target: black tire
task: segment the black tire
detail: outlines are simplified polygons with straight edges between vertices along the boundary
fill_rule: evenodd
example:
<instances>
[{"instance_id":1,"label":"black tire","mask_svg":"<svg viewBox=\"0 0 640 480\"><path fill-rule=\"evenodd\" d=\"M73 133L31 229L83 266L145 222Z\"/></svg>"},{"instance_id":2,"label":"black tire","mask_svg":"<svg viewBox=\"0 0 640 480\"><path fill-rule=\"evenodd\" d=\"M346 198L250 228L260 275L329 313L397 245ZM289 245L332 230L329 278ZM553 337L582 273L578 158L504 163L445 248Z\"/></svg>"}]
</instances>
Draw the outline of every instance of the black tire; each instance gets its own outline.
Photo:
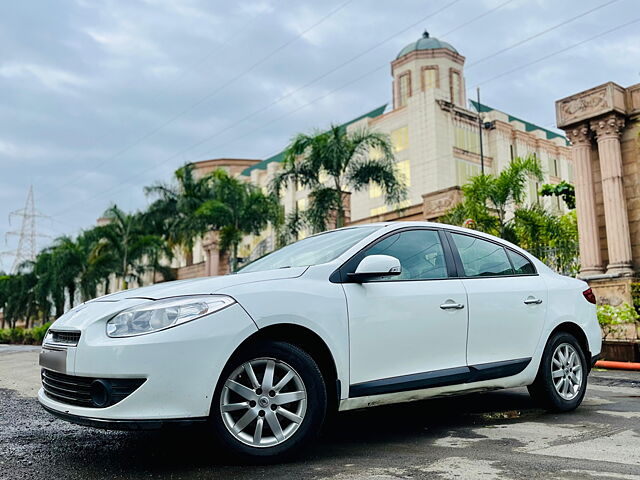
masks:
<instances>
[{"instance_id":1,"label":"black tire","mask_svg":"<svg viewBox=\"0 0 640 480\"><path fill-rule=\"evenodd\" d=\"M566 332L558 332L550 337L544 350L539 369L534 383L528 386L529 393L535 402L543 408L555 412L567 412L576 409L581 403L585 395L589 370L584 351L582 347L575 337L571 334ZM580 388L577 395L573 398L569 400L562 397L558 392L554 384L552 376L552 358L556 348L563 344L568 344L573 347L578 356L581 363L582 371L582 376Z\"/></svg>"},{"instance_id":2,"label":"black tire","mask_svg":"<svg viewBox=\"0 0 640 480\"><path fill-rule=\"evenodd\" d=\"M317 437L323 425L327 408L327 391L323 377L315 361L307 352L292 344L281 341L264 341L236 353L224 368L215 391L210 412L210 423L217 440L225 450L241 461L264 462L280 461L292 457ZM306 390L306 410L302 420L295 431L281 443L266 447L251 446L243 442L231 433L224 420L221 410L221 397L227 378L246 362L264 358L273 359L278 363L294 369L303 383ZM260 382L261 377L256 371L256 376Z\"/></svg>"}]
</instances>

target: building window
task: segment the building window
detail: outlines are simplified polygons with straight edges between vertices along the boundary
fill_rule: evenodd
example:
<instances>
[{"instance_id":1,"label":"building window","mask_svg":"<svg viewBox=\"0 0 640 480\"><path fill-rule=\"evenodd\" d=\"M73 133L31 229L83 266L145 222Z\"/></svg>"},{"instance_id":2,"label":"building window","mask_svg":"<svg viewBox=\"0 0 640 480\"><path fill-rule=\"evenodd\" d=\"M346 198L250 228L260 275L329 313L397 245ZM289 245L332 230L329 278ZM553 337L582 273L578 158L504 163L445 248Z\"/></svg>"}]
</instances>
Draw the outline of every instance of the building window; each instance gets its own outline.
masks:
<instances>
[{"instance_id":1,"label":"building window","mask_svg":"<svg viewBox=\"0 0 640 480\"><path fill-rule=\"evenodd\" d=\"M408 126L403 127L399 128L392 131L390 136L394 151L395 153L405 150L408 146L409 141L408 136Z\"/></svg>"},{"instance_id":2,"label":"building window","mask_svg":"<svg viewBox=\"0 0 640 480\"><path fill-rule=\"evenodd\" d=\"M510 144L510 159L513 160L514 160L515 156L514 153L514 145L512 144Z\"/></svg>"},{"instance_id":3,"label":"building window","mask_svg":"<svg viewBox=\"0 0 640 480\"><path fill-rule=\"evenodd\" d=\"M382 196L382 191L381 187L377 184L374 183L369 185L369 197L372 199L378 198Z\"/></svg>"},{"instance_id":4,"label":"building window","mask_svg":"<svg viewBox=\"0 0 640 480\"><path fill-rule=\"evenodd\" d=\"M398 83L399 81L398 90L398 107L402 107L406 105L408 99L411 95L411 72L406 72L398 77Z\"/></svg>"},{"instance_id":5,"label":"building window","mask_svg":"<svg viewBox=\"0 0 640 480\"><path fill-rule=\"evenodd\" d=\"M410 164L409 160L405 160L397 163L397 169L404 182L407 187L411 186Z\"/></svg>"},{"instance_id":6,"label":"building window","mask_svg":"<svg viewBox=\"0 0 640 480\"><path fill-rule=\"evenodd\" d=\"M380 215L387 212L388 209L386 205L383 205L383 206L371 209L370 212L370 216L375 216Z\"/></svg>"},{"instance_id":7,"label":"building window","mask_svg":"<svg viewBox=\"0 0 640 480\"><path fill-rule=\"evenodd\" d=\"M462 86L461 76L459 72L455 70L451 69L451 78L450 76L451 84L451 102L457 105L461 105L462 102L461 98Z\"/></svg>"},{"instance_id":8,"label":"building window","mask_svg":"<svg viewBox=\"0 0 640 480\"><path fill-rule=\"evenodd\" d=\"M298 211L304 211L306 208L306 199L304 198L297 200L296 206L297 206Z\"/></svg>"},{"instance_id":9,"label":"building window","mask_svg":"<svg viewBox=\"0 0 640 480\"><path fill-rule=\"evenodd\" d=\"M460 149L470 152L478 154L480 150L479 145L479 138L477 126L473 126L463 123L455 123L454 130L454 146Z\"/></svg>"},{"instance_id":10,"label":"building window","mask_svg":"<svg viewBox=\"0 0 640 480\"><path fill-rule=\"evenodd\" d=\"M438 66L423 66L422 69L422 90L427 90L437 88L439 88L439 77L438 79L439 71Z\"/></svg>"},{"instance_id":11,"label":"building window","mask_svg":"<svg viewBox=\"0 0 640 480\"><path fill-rule=\"evenodd\" d=\"M456 159L456 163L458 180L458 185L462 185L466 183L473 176L479 175L481 172L481 168L479 165L460 159Z\"/></svg>"}]
</instances>

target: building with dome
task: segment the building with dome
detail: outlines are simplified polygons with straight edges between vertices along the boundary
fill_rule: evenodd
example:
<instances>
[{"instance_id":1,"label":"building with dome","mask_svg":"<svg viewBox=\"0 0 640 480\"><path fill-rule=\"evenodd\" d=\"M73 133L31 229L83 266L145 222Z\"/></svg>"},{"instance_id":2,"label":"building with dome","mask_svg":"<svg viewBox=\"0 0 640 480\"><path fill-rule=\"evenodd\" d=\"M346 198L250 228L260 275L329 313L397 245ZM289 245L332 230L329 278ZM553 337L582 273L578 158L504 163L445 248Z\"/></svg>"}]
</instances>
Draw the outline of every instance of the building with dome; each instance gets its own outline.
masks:
<instances>
[{"instance_id":1,"label":"building with dome","mask_svg":"<svg viewBox=\"0 0 640 480\"><path fill-rule=\"evenodd\" d=\"M399 171L404 175L409 195L401 211L385 204L380 189L373 187L350 195L350 220L351 224L393 220L435 220L461 199L460 187L473 175L480 173L483 165L486 173L499 173L514 157L534 154L540 159L545 171L544 183L572 182L573 176L567 139L563 136L506 113L467 99L464 72L465 58L452 45L424 33L420 38L404 47L391 62L393 104L378 106L344 124L347 131L367 128L390 135L393 144ZM283 152L261 161L249 160L250 165L238 172L240 176L266 188L283 158ZM251 259L274 248L273 233L266 232L259 238L249 238L242 246L240 254ZM194 261L204 263L201 267L192 266L188 277L199 273L199 267L205 274L216 274L216 265L221 265L214 242L208 242L213 246L194 255ZM303 189L289 188L282 198L286 213L297 207L304 210L308 202L308 192ZM557 198L538 199L539 184L531 179L528 190L528 202L543 201L549 207L561 211L564 207ZM206 165L213 163L226 168L223 160L197 162ZM481 159L479 124L482 124L482 145L484 154ZM238 159L232 167L237 171Z\"/></svg>"}]
</instances>

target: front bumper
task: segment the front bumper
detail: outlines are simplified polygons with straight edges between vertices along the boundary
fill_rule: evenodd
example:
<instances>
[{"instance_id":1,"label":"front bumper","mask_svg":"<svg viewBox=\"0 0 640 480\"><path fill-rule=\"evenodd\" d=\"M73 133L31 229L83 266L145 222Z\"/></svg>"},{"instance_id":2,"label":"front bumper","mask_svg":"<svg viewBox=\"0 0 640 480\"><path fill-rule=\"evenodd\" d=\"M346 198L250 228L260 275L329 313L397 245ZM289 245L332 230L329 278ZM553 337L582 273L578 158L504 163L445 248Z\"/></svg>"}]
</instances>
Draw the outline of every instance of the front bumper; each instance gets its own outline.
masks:
<instances>
[{"instance_id":1,"label":"front bumper","mask_svg":"<svg viewBox=\"0 0 640 480\"><path fill-rule=\"evenodd\" d=\"M163 331L130 338L108 338L105 332L105 319L97 318L95 322L87 324L86 320L79 343L76 347L68 347L66 368L63 374L83 377L125 379L145 379L144 383L127 397L115 404L105 408L89 407L71 404L49 397L41 387L38 396L39 401L45 409L68 421L105 428L157 428L158 424L169 422L198 421L208 416L215 387L219 376L227 361L239 344L258 329L240 305L235 304L225 309L207 316ZM86 310L83 314L97 314L94 308Z\"/></svg>"}]
</instances>

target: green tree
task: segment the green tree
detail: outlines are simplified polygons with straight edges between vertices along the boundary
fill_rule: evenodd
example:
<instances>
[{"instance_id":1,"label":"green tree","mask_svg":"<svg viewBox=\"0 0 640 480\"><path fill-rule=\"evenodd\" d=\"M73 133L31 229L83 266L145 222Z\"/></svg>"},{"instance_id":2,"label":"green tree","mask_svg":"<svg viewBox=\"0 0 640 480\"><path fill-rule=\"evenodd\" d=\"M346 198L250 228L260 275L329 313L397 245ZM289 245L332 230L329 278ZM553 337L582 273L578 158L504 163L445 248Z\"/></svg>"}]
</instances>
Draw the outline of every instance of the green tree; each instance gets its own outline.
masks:
<instances>
[{"instance_id":1,"label":"green tree","mask_svg":"<svg viewBox=\"0 0 640 480\"><path fill-rule=\"evenodd\" d=\"M476 229L502 237L529 251L556 270L566 274L576 274L579 268L578 262L577 225L575 211L560 216L549 212L538 202L528 206L523 204L527 181L531 177L541 179L541 169L537 159L532 156L525 159L515 158L509 166L498 175L482 174L470 178L467 184L462 186L464 199L439 220L445 223L467 226L473 225Z\"/></svg>"},{"instance_id":2,"label":"green tree","mask_svg":"<svg viewBox=\"0 0 640 480\"><path fill-rule=\"evenodd\" d=\"M174 182L170 184L158 183L145 188L145 193L149 196L158 197L149 207L145 213L144 220L150 233L159 235L166 239L170 247L181 247L186 256L188 265L192 262L192 254L195 240L207 230L202 217L196 213L203 203L211 198L210 176L204 176L198 180L194 174L194 165L186 164L174 172Z\"/></svg>"},{"instance_id":3,"label":"green tree","mask_svg":"<svg viewBox=\"0 0 640 480\"><path fill-rule=\"evenodd\" d=\"M38 318L41 307L36 301L35 288L37 279L35 274L31 270L31 264L21 265L19 271L15 274L0 276L0 305L3 309L4 321L8 323L10 328L14 328L19 320L23 320L27 326Z\"/></svg>"},{"instance_id":4,"label":"green tree","mask_svg":"<svg viewBox=\"0 0 640 480\"><path fill-rule=\"evenodd\" d=\"M53 248L49 247L41 251L33 262L26 262L23 265L24 271L29 270L34 275L35 283L33 290L34 300L42 313L44 321L48 321L52 306L57 318L64 313L65 299L65 280L62 275L61 271L63 266L57 257Z\"/></svg>"},{"instance_id":5,"label":"green tree","mask_svg":"<svg viewBox=\"0 0 640 480\"><path fill-rule=\"evenodd\" d=\"M575 209L575 189L573 185L563 180L557 184L544 184L540 189L539 193L543 196L552 196L561 197L569 210Z\"/></svg>"},{"instance_id":6,"label":"green tree","mask_svg":"<svg viewBox=\"0 0 640 480\"><path fill-rule=\"evenodd\" d=\"M219 237L219 246L221 251L230 253L230 266L232 271L237 270L238 256L238 246L244 236L251 234L258 235L270 224L276 224L280 217L280 207L275 197L264 193L255 185L242 181L230 176L226 171L220 169L213 172L207 177L210 185L210 199L206 200L197 210L197 214L209 230L217 230Z\"/></svg>"},{"instance_id":7,"label":"green tree","mask_svg":"<svg viewBox=\"0 0 640 480\"><path fill-rule=\"evenodd\" d=\"M482 174L471 177L468 183L461 187L464 195L463 201L444 216L441 220L445 222L460 225L468 220L472 220L480 230L497 235L508 240L515 240L512 223L508 217L508 211L521 205L524 200L528 180L532 177L538 180L542 180L542 170L539 160L532 155L525 158L515 157L510 164L497 175L491 174Z\"/></svg>"},{"instance_id":8,"label":"green tree","mask_svg":"<svg viewBox=\"0 0 640 480\"><path fill-rule=\"evenodd\" d=\"M359 191L371 185L380 186L387 204L397 204L406 198L406 187L395 165L392 145L387 135L367 130L348 133L344 127L332 126L329 131L310 135L302 134L297 135L286 149L281 171L275 177L271 186L273 192L279 196L286 184L299 185L309 189L309 206L305 214L305 220L314 231L326 230L329 221L335 219L335 226L339 228L345 225L344 197L351 191Z\"/></svg>"},{"instance_id":9,"label":"green tree","mask_svg":"<svg viewBox=\"0 0 640 480\"><path fill-rule=\"evenodd\" d=\"M96 254L110 256L113 260L113 272L121 281L121 289L127 289L130 281L135 280L142 284L142 275L153 268L149 263L149 258L160 251L170 255L170 250L165 242L160 236L147 233L144 228L142 213L126 213L114 205L103 214L109 223L102 227L98 227L101 239L96 248Z\"/></svg>"}]
</instances>

